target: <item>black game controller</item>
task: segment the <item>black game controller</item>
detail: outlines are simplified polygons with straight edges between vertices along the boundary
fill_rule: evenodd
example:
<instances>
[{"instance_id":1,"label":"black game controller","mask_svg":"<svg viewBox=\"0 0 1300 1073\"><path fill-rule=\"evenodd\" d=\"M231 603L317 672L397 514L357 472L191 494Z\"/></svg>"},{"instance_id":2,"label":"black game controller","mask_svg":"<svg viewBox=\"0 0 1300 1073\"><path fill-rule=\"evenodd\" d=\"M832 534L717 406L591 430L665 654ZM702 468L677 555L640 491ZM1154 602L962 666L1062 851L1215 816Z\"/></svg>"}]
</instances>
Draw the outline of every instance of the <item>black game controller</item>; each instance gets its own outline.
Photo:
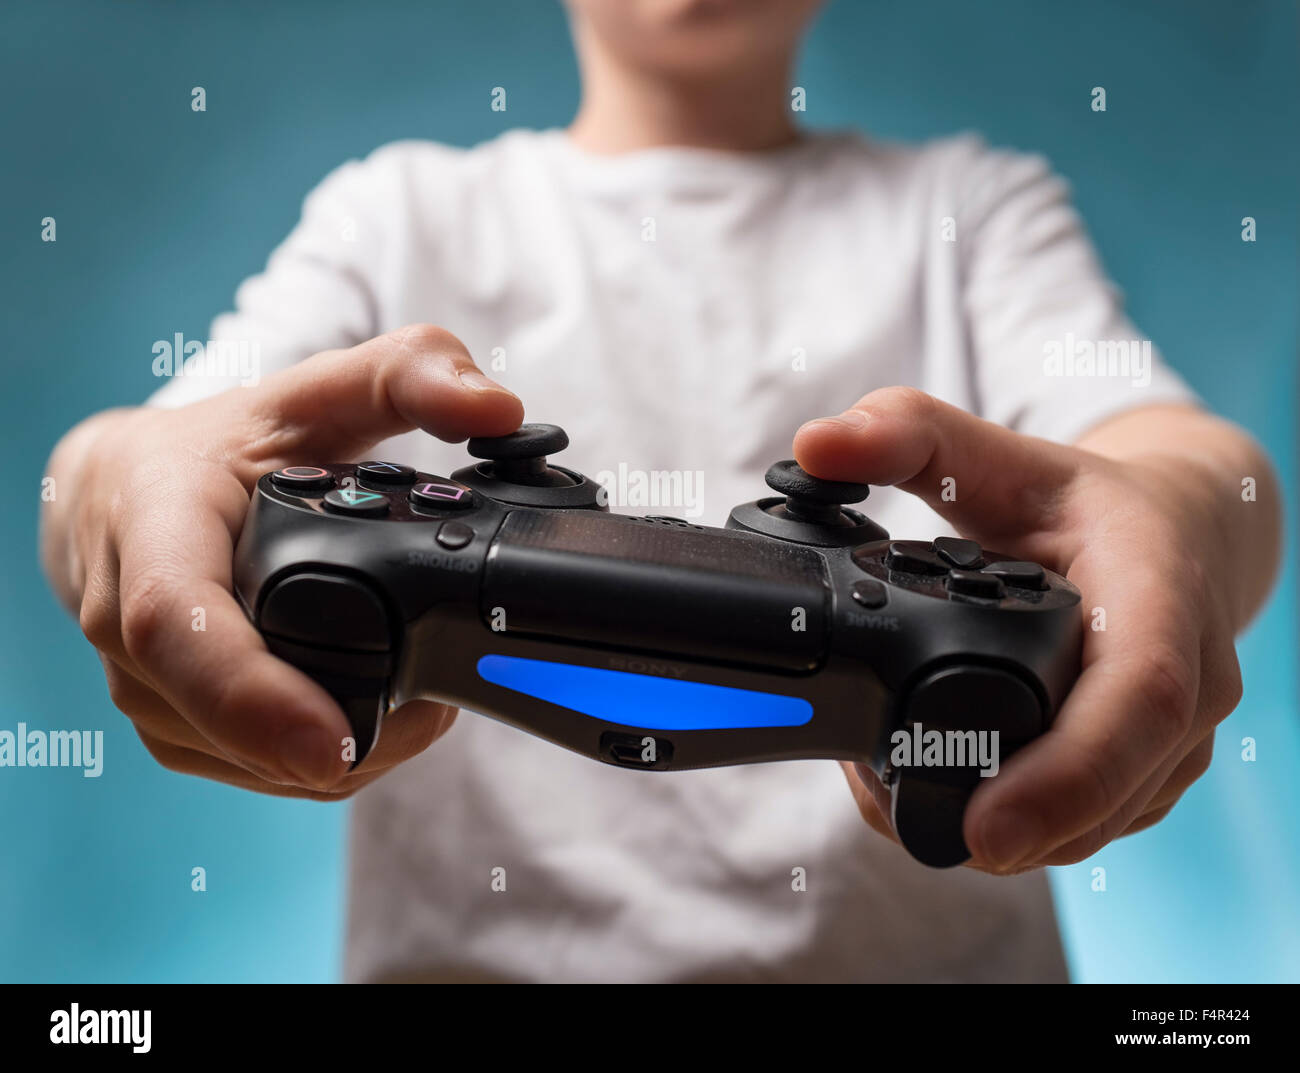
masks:
<instances>
[{"instance_id":1,"label":"black game controller","mask_svg":"<svg viewBox=\"0 0 1300 1073\"><path fill-rule=\"evenodd\" d=\"M980 731L1002 759L1043 732L1078 674L1082 622L1077 588L1055 573L981 548L970 540L898 541L848 505L866 498L869 486L816 480L790 461L774 464L765 479L781 495L738 506L722 530L674 518L611 515L603 489L586 476L546 462L569 442L558 426L526 425L507 437L469 440L468 452L481 461L443 478L390 462L294 466L260 477L236 552L235 591L272 652L304 671L333 695L353 725L358 763L375 743L385 711L417 697L469 708L606 763L640 770L677 770L777 760L832 758L867 764L891 791L893 826L910 854L932 866L954 866L970 856L961 832L964 807L979 779Z\"/></svg>"}]
</instances>

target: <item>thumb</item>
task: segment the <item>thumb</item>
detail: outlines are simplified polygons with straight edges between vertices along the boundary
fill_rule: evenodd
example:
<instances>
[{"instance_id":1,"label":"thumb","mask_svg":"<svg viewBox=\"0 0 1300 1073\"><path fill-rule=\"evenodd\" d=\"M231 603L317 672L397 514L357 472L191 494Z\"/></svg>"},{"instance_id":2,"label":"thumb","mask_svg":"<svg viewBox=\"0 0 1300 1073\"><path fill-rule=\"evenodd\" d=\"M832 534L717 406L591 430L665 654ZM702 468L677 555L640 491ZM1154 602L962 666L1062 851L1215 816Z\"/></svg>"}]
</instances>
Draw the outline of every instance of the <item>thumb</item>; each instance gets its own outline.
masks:
<instances>
[{"instance_id":1,"label":"thumb","mask_svg":"<svg viewBox=\"0 0 1300 1073\"><path fill-rule=\"evenodd\" d=\"M1033 531L1050 527L1053 509L1078 468L1078 453L1065 446L1019 434L979 418L916 389L892 386L869 393L842 415L806 422L795 435L794 450L797 461L809 473L822 479L896 486L921 498L961 532L991 542L1001 534L1022 537Z\"/></svg>"},{"instance_id":2,"label":"thumb","mask_svg":"<svg viewBox=\"0 0 1300 1073\"><path fill-rule=\"evenodd\" d=\"M269 458L351 458L385 439L418 428L451 443L473 436L505 435L520 426L524 406L514 394L485 376L476 366L464 345L448 331L429 325L413 325L382 335L349 349L322 352L265 380L251 401L252 428L270 430L256 446L259 458L247 460L249 465L263 466Z\"/></svg>"}]
</instances>

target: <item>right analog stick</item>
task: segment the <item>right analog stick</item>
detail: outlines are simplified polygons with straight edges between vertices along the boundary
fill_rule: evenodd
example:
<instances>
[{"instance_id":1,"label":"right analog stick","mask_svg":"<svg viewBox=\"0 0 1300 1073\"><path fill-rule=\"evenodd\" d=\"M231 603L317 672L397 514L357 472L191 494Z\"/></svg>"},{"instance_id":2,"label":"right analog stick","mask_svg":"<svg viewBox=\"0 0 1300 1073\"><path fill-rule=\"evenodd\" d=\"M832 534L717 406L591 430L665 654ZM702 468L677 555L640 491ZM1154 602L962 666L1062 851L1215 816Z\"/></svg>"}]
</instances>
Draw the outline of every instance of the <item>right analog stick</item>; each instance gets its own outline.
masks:
<instances>
[{"instance_id":1,"label":"right analog stick","mask_svg":"<svg viewBox=\"0 0 1300 1073\"><path fill-rule=\"evenodd\" d=\"M491 462L492 477L513 484L541 487L567 486L576 483L565 472L547 466L547 456L563 450L568 446L569 440L564 430L555 424L523 424L513 433L498 437L476 437L469 440L467 450L471 456Z\"/></svg>"},{"instance_id":2,"label":"right analog stick","mask_svg":"<svg viewBox=\"0 0 1300 1073\"><path fill-rule=\"evenodd\" d=\"M869 496L869 484L833 481L816 478L806 472L793 460L783 460L769 467L764 480L773 490L786 496L785 510L792 518L816 524L831 525L845 524L840 505L862 502Z\"/></svg>"}]
</instances>

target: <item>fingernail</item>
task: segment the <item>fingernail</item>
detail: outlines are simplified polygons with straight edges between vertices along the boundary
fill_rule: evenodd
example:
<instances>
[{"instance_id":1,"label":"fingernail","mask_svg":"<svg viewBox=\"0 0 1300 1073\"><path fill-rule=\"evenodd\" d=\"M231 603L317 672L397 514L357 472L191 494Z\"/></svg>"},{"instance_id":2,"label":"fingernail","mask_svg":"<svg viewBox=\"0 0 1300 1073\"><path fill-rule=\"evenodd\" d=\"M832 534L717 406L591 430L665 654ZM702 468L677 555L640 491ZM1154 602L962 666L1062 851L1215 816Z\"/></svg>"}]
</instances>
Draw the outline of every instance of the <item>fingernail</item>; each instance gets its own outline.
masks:
<instances>
[{"instance_id":1,"label":"fingernail","mask_svg":"<svg viewBox=\"0 0 1300 1073\"><path fill-rule=\"evenodd\" d=\"M1000 868L1009 868L1021 862L1038 844L1043 834L1041 821L1036 817L1021 810L1005 808L995 811L983 825L980 843L986 862Z\"/></svg>"},{"instance_id":2,"label":"fingernail","mask_svg":"<svg viewBox=\"0 0 1300 1073\"><path fill-rule=\"evenodd\" d=\"M850 410L839 415L816 419L808 424L832 424L849 430L856 431L862 429L867 424L867 416L860 411Z\"/></svg>"},{"instance_id":3,"label":"fingernail","mask_svg":"<svg viewBox=\"0 0 1300 1073\"><path fill-rule=\"evenodd\" d=\"M502 391L506 390L499 384L489 378L477 369L459 372L459 380L468 387L477 391L491 390L496 391Z\"/></svg>"},{"instance_id":4,"label":"fingernail","mask_svg":"<svg viewBox=\"0 0 1300 1073\"><path fill-rule=\"evenodd\" d=\"M341 768L341 747L326 730L310 726L299 726L288 729L281 738L279 754L283 766L302 784L317 788L325 788L337 781Z\"/></svg>"}]
</instances>

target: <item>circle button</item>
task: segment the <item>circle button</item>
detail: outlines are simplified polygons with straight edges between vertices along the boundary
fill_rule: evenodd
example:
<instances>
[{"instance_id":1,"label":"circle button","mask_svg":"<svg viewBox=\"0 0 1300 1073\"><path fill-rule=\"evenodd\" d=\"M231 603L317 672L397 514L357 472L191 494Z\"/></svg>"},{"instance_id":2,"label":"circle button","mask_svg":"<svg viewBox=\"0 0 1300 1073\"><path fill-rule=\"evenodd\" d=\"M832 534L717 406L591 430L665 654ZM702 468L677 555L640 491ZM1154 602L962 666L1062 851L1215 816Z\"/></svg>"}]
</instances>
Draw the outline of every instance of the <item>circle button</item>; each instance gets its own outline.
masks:
<instances>
[{"instance_id":1,"label":"circle button","mask_svg":"<svg viewBox=\"0 0 1300 1073\"><path fill-rule=\"evenodd\" d=\"M271 480L276 487L290 491L308 491L329 488L334 485L334 478L328 471L320 467L308 466L291 466L272 473Z\"/></svg>"}]
</instances>

